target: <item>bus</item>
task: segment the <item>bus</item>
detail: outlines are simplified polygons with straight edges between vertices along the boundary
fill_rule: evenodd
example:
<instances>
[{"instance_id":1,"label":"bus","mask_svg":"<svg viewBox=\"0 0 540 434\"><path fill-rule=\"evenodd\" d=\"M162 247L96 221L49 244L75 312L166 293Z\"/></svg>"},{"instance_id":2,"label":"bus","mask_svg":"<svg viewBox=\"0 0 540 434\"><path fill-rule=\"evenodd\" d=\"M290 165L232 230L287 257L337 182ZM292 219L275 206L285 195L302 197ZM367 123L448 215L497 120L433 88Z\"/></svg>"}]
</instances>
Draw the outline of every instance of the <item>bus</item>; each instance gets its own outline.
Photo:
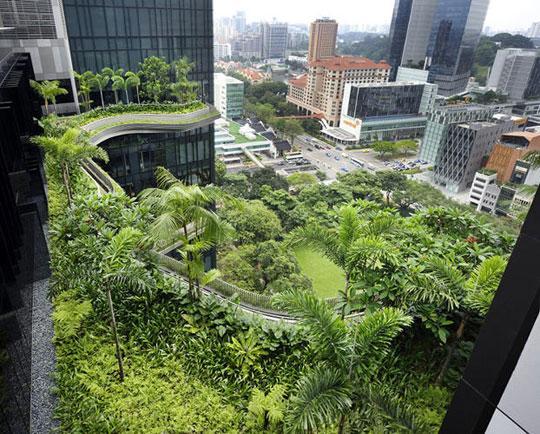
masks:
<instances>
[{"instance_id":1,"label":"bus","mask_svg":"<svg viewBox=\"0 0 540 434\"><path fill-rule=\"evenodd\" d=\"M351 157L351 162L354 166L363 168L365 167L365 163L357 158Z\"/></svg>"},{"instance_id":2,"label":"bus","mask_svg":"<svg viewBox=\"0 0 540 434\"><path fill-rule=\"evenodd\" d=\"M287 162L290 162L303 159L303 153L301 152L292 152L288 154L286 154L285 158Z\"/></svg>"}]
</instances>

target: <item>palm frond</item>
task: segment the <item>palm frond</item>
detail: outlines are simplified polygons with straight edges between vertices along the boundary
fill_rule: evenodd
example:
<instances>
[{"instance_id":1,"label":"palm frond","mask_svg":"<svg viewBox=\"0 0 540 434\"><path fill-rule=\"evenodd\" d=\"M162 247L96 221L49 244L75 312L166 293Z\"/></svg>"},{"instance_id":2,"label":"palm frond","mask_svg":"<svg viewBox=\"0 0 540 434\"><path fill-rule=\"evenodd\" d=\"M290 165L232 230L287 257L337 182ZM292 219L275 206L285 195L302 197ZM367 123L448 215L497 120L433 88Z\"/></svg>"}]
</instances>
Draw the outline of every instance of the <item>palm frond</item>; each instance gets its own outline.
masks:
<instances>
[{"instance_id":1,"label":"palm frond","mask_svg":"<svg viewBox=\"0 0 540 434\"><path fill-rule=\"evenodd\" d=\"M298 317L301 324L305 326L308 334L310 343L315 351L322 360L331 360L336 364L343 367L348 367L352 356L352 342L345 322L341 320L328 303L311 293L303 291L292 291L279 294L275 296L275 303L279 306L283 307L292 315Z\"/></svg>"},{"instance_id":2,"label":"palm frond","mask_svg":"<svg viewBox=\"0 0 540 434\"><path fill-rule=\"evenodd\" d=\"M317 225L308 225L304 227L294 230L291 234L289 241L290 245L303 245L311 247L318 251L338 266L344 269L345 267L345 256L341 248L338 235L335 231L330 230Z\"/></svg>"},{"instance_id":3,"label":"palm frond","mask_svg":"<svg viewBox=\"0 0 540 434\"><path fill-rule=\"evenodd\" d=\"M335 423L339 416L348 410L352 404L350 396L351 392L344 377L340 371L326 367L320 367L315 369L298 381L294 394L290 400L290 407L286 418L287 430L293 432L313 432Z\"/></svg>"},{"instance_id":4,"label":"palm frond","mask_svg":"<svg viewBox=\"0 0 540 434\"><path fill-rule=\"evenodd\" d=\"M395 308L383 308L365 316L361 322L355 326L355 356L358 357L357 367L368 372L372 364L388 354L392 342L402 331L406 327L412 323L412 318L399 309Z\"/></svg>"},{"instance_id":5,"label":"palm frond","mask_svg":"<svg viewBox=\"0 0 540 434\"><path fill-rule=\"evenodd\" d=\"M499 285L507 265L507 261L500 256L494 256L485 260L474 269L466 285L467 293L464 302L469 308L483 315L487 314Z\"/></svg>"}]
</instances>

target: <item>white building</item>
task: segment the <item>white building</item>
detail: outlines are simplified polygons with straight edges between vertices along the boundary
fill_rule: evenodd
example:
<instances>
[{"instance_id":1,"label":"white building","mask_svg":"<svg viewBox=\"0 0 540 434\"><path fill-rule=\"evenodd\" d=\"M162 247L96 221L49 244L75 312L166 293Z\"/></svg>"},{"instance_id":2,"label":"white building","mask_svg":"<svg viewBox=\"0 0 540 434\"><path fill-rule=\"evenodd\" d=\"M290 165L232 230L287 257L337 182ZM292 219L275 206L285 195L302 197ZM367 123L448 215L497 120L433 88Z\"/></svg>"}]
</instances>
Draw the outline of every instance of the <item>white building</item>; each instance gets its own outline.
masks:
<instances>
[{"instance_id":1,"label":"white building","mask_svg":"<svg viewBox=\"0 0 540 434\"><path fill-rule=\"evenodd\" d=\"M214 104L223 117L230 119L235 119L239 118L243 115L244 105L244 84L242 81L226 75L222 73L214 73Z\"/></svg>"},{"instance_id":2,"label":"white building","mask_svg":"<svg viewBox=\"0 0 540 434\"><path fill-rule=\"evenodd\" d=\"M214 59L215 61L223 59L230 58L232 55L232 51L231 44L229 43L214 43Z\"/></svg>"},{"instance_id":3,"label":"white building","mask_svg":"<svg viewBox=\"0 0 540 434\"><path fill-rule=\"evenodd\" d=\"M427 83L428 81L429 71L420 69L410 68L399 66L396 78L396 82L400 82L403 81L407 82L412 81L423 82Z\"/></svg>"},{"instance_id":4,"label":"white building","mask_svg":"<svg viewBox=\"0 0 540 434\"><path fill-rule=\"evenodd\" d=\"M469 200L470 204L475 206L478 212L482 211L494 214L501 189L496 183L497 177L497 172L477 171L469 194Z\"/></svg>"}]
</instances>

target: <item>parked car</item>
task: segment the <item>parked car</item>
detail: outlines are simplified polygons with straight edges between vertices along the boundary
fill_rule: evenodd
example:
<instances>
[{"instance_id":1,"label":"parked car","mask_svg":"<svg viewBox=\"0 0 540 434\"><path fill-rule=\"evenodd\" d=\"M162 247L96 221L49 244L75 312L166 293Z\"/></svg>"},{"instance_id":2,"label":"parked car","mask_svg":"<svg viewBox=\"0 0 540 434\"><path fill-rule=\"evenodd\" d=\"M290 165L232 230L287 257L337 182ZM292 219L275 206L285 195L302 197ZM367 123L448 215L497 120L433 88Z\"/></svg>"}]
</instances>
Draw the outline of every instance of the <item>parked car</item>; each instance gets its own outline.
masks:
<instances>
[{"instance_id":1,"label":"parked car","mask_svg":"<svg viewBox=\"0 0 540 434\"><path fill-rule=\"evenodd\" d=\"M313 152L313 148L308 147L307 149L309 152Z\"/></svg>"}]
</instances>

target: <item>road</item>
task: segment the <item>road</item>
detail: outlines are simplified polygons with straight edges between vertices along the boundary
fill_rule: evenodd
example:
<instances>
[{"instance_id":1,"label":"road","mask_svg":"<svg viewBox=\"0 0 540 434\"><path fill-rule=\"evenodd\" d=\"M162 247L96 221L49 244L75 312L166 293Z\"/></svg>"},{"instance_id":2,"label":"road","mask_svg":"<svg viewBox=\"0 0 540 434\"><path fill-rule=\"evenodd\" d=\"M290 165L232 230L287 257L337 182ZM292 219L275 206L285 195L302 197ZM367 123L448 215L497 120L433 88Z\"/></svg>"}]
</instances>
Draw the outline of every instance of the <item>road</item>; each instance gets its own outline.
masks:
<instances>
[{"instance_id":1,"label":"road","mask_svg":"<svg viewBox=\"0 0 540 434\"><path fill-rule=\"evenodd\" d=\"M348 156L352 156L366 163L366 171L371 160L366 160L365 155L358 151L342 151L329 145L326 143L307 135L303 135L298 137L295 142L295 146L299 147L302 151L305 158L309 160L312 164L318 167L321 171L325 172L328 180L335 180L340 172L342 174L349 172L361 169L351 163L350 158L344 157L344 153ZM314 145L318 145L321 149L317 149ZM377 165L373 165L374 168L378 169Z\"/></svg>"}]
</instances>

